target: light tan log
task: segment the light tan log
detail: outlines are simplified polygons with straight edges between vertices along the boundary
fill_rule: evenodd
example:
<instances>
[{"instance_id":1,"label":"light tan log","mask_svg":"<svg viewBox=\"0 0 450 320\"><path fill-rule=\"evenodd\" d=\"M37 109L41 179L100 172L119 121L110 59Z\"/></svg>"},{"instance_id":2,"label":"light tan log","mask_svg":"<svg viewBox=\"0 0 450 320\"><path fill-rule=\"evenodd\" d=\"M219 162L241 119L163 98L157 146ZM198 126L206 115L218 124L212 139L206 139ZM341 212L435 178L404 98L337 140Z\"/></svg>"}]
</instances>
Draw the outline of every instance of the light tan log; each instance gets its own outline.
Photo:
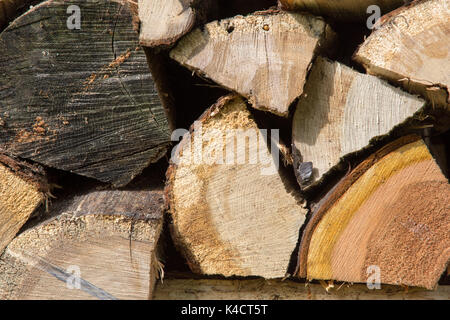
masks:
<instances>
[{"instance_id":1,"label":"light tan log","mask_svg":"<svg viewBox=\"0 0 450 320\"><path fill-rule=\"evenodd\" d=\"M290 104L302 93L306 75L309 66L317 52L326 51L326 47L332 43L333 33L323 20L312 16L286 13L280 13L276 11L269 11L244 17L240 16L210 23L205 26L203 30L196 29L181 40L177 46L171 51L170 56L183 65L248 98L253 107L269 111L282 116L287 116Z\"/></svg>"},{"instance_id":2,"label":"light tan log","mask_svg":"<svg viewBox=\"0 0 450 320\"><path fill-rule=\"evenodd\" d=\"M42 299L46 300L63 299L151 299L154 284L160 268L156 255L156 246L162 226L162 190L144 191L95 191L76 197L63 206L60 214L21 234L8 246L0 260L0 299Z\"/></svg>"},{"instance_id":3,"label":"light tan log","mask_svg":"<svg viewBox=\"0 0 450 320\"><path fill-rule=\"evenodd\" d=\"M414 2L408 7L403 7L382 18L381 26L378 30L374 31L360 47L354 55L354 59L365 67L368 73L376 75L402 85L411 92L419 93L436 105L449 108L450 60L450 41L449 37L450 31L450 5L448 0L427 0Z\"/></svg>"},{"instance_id":4,"label":"light tan log","mask_svg":"<svg viewBox=\"0 0 450 320\"><path fill-rule=\"evenodd\" d=\"M382 283L422 287L432 289L446 270L450 257L450 202L450 185L431 155L423 141L417 136L405 136L382 148L364 161L342 180L322 201L313 211L312 217L305 229L302 238L299 259L299 276L311 279L332 279L340 281L355 282L378 281Z\"/></svg>"},{"instance_id":5,"label":"light tan log","mask_svg":"<svg viewBox=\"0 0 450 320\"><path fill-rule=\"evenodd\" d=\"M17 233L37 207L43 203L46 197L45 192L45 182L38 181L44 178L40 177L41 172L39 168L22 162L0 153L0 254Z\"/></svg>"},{"instance_id":6,"label":"light tan log","mask_svg":"<svg viewBox=\"0 0 450 320\"><path fill-rule=\"evenodd\" d=\"M357 284L353 285L346 284L342 285L337 283L331 288L327 292L323 286L319 284L308 284L285 280L287 281L258 279L252 280L227 280L205 279L196 280L190 279L167 279L162 283L158 283L155 289L154 299L157 300L389 300L446 300L450 299L450 286L439 286L433 291L417 288L404 288L395 286L383 285L380 290L369 290L366 285Z\"/></svg>"},{"instance_id":7,"label":"light tan log","mask_svg":"<svg viewBox=\"0 0 450 320\"><path fill-rule=\"evenodd\" d=\"M16 16L19 9L24 8L25 6L30 4L33 0L0 0L0 32L4 26L5 26Z\"/></svg>"},{"instance_id":8,"label":"light tan log","mask_svg":"<svg viewBox=\"0 0 450 320\"><path fill-rule=\"evenodd\" d=\"M339 21L348 21L352 22L359 21L366 21L373 11L368 11L368 6L375 5L380 8L381 12L386 13L404 4L404 0L279 0L282 8L288 10L307 11L319 15L326 16Z\"/></svg>"},{"instance_id":9,"label":"light tan log","mask_svg":"<svg viewBox=\"0 0 450 320\"><path fill-rule=\"evenodd\" d=\"M337 62L332 62L326 59L319 57L314 64L305 87L305 93L298 103L293 120L293 153L296 173L301 186L305 189L317 184L340 162L341 158L367 147L373 138L387 134L395 127L402 123L425 105L425 102L397 88L392 87L388 83L370 75L361 74ZM312 172L302 172L302 163L312 162Z\"/></svg>"},{"instance_id":10,"label":"light tan log","mask_svg":"<svg viewBox=\"0 0 450 320\"><path fill-rule=\"evenodd\" d=\"M203 0L197 1L194 7L194 0L139 0L139 18L141 22L140 29L140 41L141 45L152 47L163 46L169 46L175 43L181 37L192 29L196 22L200 21L204 21L208 12L211 8L213 3L211 0Z\"/></svg>"},{"instance_id":11,"label":"light tan log","mask_svg":"<svg viewBox=\"0 0 450 320\"><path fill-rule=\"evenodd\" d=\"M166 200L173 220L171 228L174 241L186 258L192 270L196 273L246 276L254 275L269 278L285 277L291 256L298 240L300 228L304 221L307 210L302 206L303 200L298 194L295 184L282 169L276 171L276 162L280 157L273 151L278 150L276 144L271 143L272 153L269 153L265 138L261 135L258 126L241 98L232 95L220 99L215 105L205 112L191 129L192 135L186 134L172 157L171 164L167 174Z\"/></svg>"}]
</instances>

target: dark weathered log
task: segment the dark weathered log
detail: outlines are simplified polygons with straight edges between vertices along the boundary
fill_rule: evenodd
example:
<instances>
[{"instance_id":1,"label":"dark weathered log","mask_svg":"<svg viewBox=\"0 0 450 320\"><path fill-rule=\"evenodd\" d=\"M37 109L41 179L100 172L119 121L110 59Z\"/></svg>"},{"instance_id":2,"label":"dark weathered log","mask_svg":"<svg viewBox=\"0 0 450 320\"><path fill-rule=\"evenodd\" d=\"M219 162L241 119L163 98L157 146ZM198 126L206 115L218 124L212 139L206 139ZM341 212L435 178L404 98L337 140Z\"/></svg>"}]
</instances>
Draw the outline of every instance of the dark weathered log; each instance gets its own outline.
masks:
<instances>
[{"instance_id":1,"label":"dark weathered log","mask_svg":"<svg viewBox=\"0 0 450 320\"><path fill-rule=\"evenodd\" d=\"M386 13L404 4L406 0L278 0L282 8L288 10L307 11L321 16L325 16L338 21L365 21L373 11L371 10L368 11L369 6L378 6L380 13Z\"/></svg>"},{"instance_id":2,"label":"dark weathered log","mask_svg":"<svg viewBox=\"0 0 450 320\"><path fill-rule=\"evenodd\" d=\"M294 163L294 169L301 187L305 190L321 182L325 176L340 164L343 157L357 152L369 146L373 138L386 135L426 105L424 101L390 85L386 82L372 76L359 73L344 65L319 57L314 63L304 90L304 95L300 99L293 118L292 135Z\"/></svg>"},{"instance_id":3,"label":"dark weathered log","mask_svg":"<svg viewBox=\"0 0 450 320\"><path fill-rule=\"evenodd\" d=\"M45 165L90 177L119 186L126 184L149 164L161 158L167 150L170 139L170 120L160 98L164 101L168 95L155 64L159 64L157 56L149 55L149 62L154 71L153 76L150 72L145 53L138 45L138 33L132 27L137 18L133 13L137 8L129 1L122 0L104 1L73 1L51 0L38 5L16 20L0 35L0 66L2 73L0 80L0 145L15 155L36 161ZM78 14L77 10L67 14L68 5L77 5L80 9L81 19L80 30L71 24Z\"/></svg>"},{"instance_id":4,"label":"dark weathered log","mask_svg":"<svg viewBox=\"0 0 450 320\"><path fill-rule=\"evenodd\" d=\"M227 96L219 100L216 105L207 110L191 128L191 134L186 134L172 157L172 162L167 173L166 201L173 220L171 228L174 241L186 258L192 270L196 273L246 276L259 276L267 278L284 277L288 269L291 256L297 244L300 228L304 221L307 210L304 205L303 199L297 191L295 184L281 168L277 169L276 164L280 159L274 133L271 143L266 142L258 126L243 100L237 96Z\"/></svg>"},{"instance_id":5,"label":"dark weathered log","mask_svg":"<svg viewBox=\"0 0 450 320\"><path fill-rule=\"evenodd\" d=\"M33 2L33 0L0 0L0 31L2 30L4 26L14 18L19 10L23 8Z\"/></svg>"},{"instance_id":6,"label":"dark weathered log","mask_svg":"<svg viewBox=\"0 0 450 320\"><path fill-rule=\"evenodd\" d=\"M382 283L423 287L433 289L446 268L450 258L450 202L450 185L421 139L414 135L400 138L379 150L364 161L349 174L313 208L313 213L302 237L299 258L299 276L311 279L331 279L348 282L372 282L371 276L377 271L376 279Z\"/></svg>"},{"instance_id":7,"label":"dark weathered log","mask_svg":"<svg viewBox=\"0 0 450 320\"><path fill-rule=\"evenodd\" d=\"M215 81L221 85L247 97L254 108L265 110L287 117L289 112L289 107L296 98L301 95L309 66L317 53L327 51L328 46L333 42L334 34L329 27L322 19L308 15L284 13L272 10L245 16L240 16L209 23L202 30L196 29L182 39L170 54L172 58L190 69Z\"/></svg>"},{"instance_id":8,"label":"dark weathered log","mask_svg":"<svg viewBox=\"0 0 450 320\"><path fill-rule=\"evenodd\" d=\"M0 258L0 299L106 299L151 299L155 281L162 266L158 260L156 247L162 226L162 216L163 200L162 187L151 190L109 191L92 191L69 200L61 199L64 203L55 204L59 211L50 213L58 215L26 231L13 240Z\"/></svg>"}]
</instances>

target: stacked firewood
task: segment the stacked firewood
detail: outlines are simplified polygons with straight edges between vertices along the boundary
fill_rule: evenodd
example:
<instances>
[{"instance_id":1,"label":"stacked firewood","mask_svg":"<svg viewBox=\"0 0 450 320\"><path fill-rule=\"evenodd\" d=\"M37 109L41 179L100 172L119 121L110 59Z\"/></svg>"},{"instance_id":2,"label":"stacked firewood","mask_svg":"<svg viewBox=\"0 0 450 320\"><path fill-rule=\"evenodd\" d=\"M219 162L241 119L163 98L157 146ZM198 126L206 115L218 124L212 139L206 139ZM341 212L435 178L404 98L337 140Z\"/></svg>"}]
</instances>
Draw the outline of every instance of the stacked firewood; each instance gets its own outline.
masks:
<instances>
[{"instance_id":1,"label":"stacked firewood","mask_svg":"<svg viewBox=\"0 0 450 320\"><path fill-rule=\"evenodd\" d=\"M311 298L311 293L297 293L282 278L321 283L328 293L339 282L348 289L337 298L352 298L365 289L360 285L350 289L350 284L361 283L371 289L386 285L432 289L445 282L450 253L450 188L449 184L450 74L450 8L446 0L401 1L397 0L322 1L286 0L277 1L153 0L69 0L28 1L0 0L0 80L0 299L120 299L183 298L183 288L211 290L211 299L218 298L213 287L225 285L214 280L172 279L173 294L162 286L160 294L154 294L156 279L177 274L169 261L180 260L191 270L182 276L259 277L278 285L283 298ZM248 293L237 298L269 297L274 293L252 293L255 280L239 280L248 287ZM416 297L440 298L449 291L441 288L434 293L420 291ZM232 285L226 285L232 299Z\"/></svg>"}]
</instances>

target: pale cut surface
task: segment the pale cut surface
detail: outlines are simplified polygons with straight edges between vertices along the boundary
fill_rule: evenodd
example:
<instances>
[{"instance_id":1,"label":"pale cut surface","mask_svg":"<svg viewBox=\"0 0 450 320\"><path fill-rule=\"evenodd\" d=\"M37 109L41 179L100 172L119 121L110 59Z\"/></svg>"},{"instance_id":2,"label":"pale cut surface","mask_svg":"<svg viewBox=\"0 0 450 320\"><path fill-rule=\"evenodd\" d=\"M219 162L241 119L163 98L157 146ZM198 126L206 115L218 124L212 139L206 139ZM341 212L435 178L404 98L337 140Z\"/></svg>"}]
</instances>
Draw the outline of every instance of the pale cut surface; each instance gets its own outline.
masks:
<instances>
[{"instance_id":1,"label":"pale cut surface","mask_svg":"<svg viewBox=\"0 0 450 320\"><path fill-rule=\"evenodd\" d=\"M33 212L45 199L45 195L33 184L24 180L2 164L0 162L0 254L25 223Z\"/></svg>"},{"instance_id":2,"label":"pale cut surface","mask_svg":"<svg viewBox=\"0 0 450 320\"><path fill-rule=\"evenodd\" d=\"M381 12L388 12L404 4L404 0L279 0L283 8L290 10L307 11L311 12L317 15L324 15L340 21L365 21L371 15L367 13L367 8L372 5L378 6L381 10Z\"/></svg>"},{"instance_id":3,"label":"pale cut surface","mask_svg":"<svg viewBox=\"0 0 450 320\"><path fill-rule=\"evenodd\" d=\"M150 46L169 45L173 43L185 34L191 30L195 22L195 12L190 6L192 1L186 0L139 0L139 18L141 22L140 35L140 43L145 46Z\"/></svg>"},{"instance_id":4,"label":"pale cut surface","mask_svg":"<svg viewBox=\"0 0 450 320\"><path fill-rule=\"evenodd\" d=\"M249 138L249 145L242 145L245 136L230 130L236 129L257 137L258 128L242 99L235 96L229 96L222 99L200 118L204 138L202 156L206 157L209 153L221 156L234 147L241 151L235 152L227 159L232 161L221 164L209 164L204 158L202 163L193 160L199 153L193 141L192 153L189 147L190 142L194 140L197 135L185 136L177 150L179 158L178 166L173 161L169 169L167 190L169 207L173 218L172 233L174 240L186 257L194 272L212 275L217 274L228 276L260 276L266 278L276 278L285 276L291 256L298 240L299 230L304 221L307 210L302 207L302 200L287 177L276 170L267 170L275 163L267 148L266 143Z\"/></svg>"},{"instance_id":5,"label":"pale cut surface","mask_svg":"<svg viewBox=\"0 0 450 320\"><path fill-rule=\"evenodd\" d=\"M450 227L450 205L448 201L450 197L450 186L422 140L413 141L407 137L396 141L384 148L357 167L332 193L314 215L304 234L300 253L301 275L311 279L331 279L349 282L366 282L374 271L367 271L372 267L379 268L381 282L388 284L415 286L433 289L446 268L450 257L450 235L448 231Z\"/></svg>"},{"instance_id":6,"label":"pale cut surface","mask_svg":"<svg viewBox=\"0 0 450 320\"><path fill-rule=\"evenodd\" d=\"M402 123L425 105L424 101L389 85L388 83L370 75L361 74L337 62L333 62L319 57L313 67L305 88L305 96L300 99L293 120L293 134L294 156L298 163L305 162L312 162L313 171L309 181L299 181L305 189L317 183L334 167L340 162L341 157L358 151L368 146L372 138L388 134L394 127Z\"/></svg>"},{"instance_id":7,"label":"pale cut surface","mask_svg":"<svg viewBox=\"0 0 450 320\"><path fill-rule=\"evenodd\" d=\"M159 265L156 256L156 245L162 226L162 191L99 191L76 197L60 215L24 232L10 243L0 260L0 298L4 299L47 300L99 299L103 300L124 299L151 299Z\"/></svg>"},{"instance_id":8,"label":"pale cut surface","mask_svg":"<svg viewBox=\"0 0 450 320\"><path fill-rule=\"evenodd\" d=\"M448 105L448 91L450 80L450 42L449 38L450 30L450 4L448 0L428 0L415 3L409 7L399 9L383 19L384 23L378 30L374 31L360 47L356 53L354 59L365 67L368 73L383 77L395 82L400 82L406 89L422 94L437 105Z\"/></svg>"},{"instance_id":9,"label":"pale cut surface","mask_svg":"<svg viewBox=\"0 0 450 320\"><path fill-rule=\"evenodd\" d=\"M365 284L343 285L337 283L327 292L321 284L308 284L296 282L289 280L284 281L259 279L249 280L228 280L206 279L192 280L194 279L167 279L162 283L156 284L154 300L385 300L389 299L398 300L446 300L450 299L450 286L439 286L434 292L419 288L410 288L407 290L401 287L383 285L380 290L369 290Z\"/></svg>"},{"instance_id":10,"label":"pale cut surface","mask_svg":"<svg viewBox=\"0 0 450 320\"><path fill-rule=\"evenodd\" d=\"M183 65L248 98L253 107L269 111L282 116L287 116L290 105L302 92L308 67L314 57L316 52L332 41L332 33L323 20L312 16L286 13L266 13L244 17L239 16L229 19L212 22L206 25L203 30L196 29L182 39L176 47L171 51L170 56Z\"/></svg>"}]
</instances>

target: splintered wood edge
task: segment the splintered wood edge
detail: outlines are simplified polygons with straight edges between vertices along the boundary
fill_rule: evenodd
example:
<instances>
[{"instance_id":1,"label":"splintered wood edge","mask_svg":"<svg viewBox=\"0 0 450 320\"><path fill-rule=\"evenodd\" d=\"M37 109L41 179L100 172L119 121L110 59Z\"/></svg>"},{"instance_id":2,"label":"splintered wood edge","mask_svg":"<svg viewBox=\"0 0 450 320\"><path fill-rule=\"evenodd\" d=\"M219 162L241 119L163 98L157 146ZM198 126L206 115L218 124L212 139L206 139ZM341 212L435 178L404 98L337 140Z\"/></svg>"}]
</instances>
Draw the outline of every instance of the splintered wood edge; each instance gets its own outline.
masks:
<instances>
[{"instance_id":1,"label":"splintered wood edge","mask_svg":"<svg viewBox=\"0 0 450 320\"><path fill-rule=\"evenodd\" d=\"M92 214L62 213L61 215L51 218L28 230L12 241L0 257L0 268L7 270L14 265L4 259L14 259L15 263L22 263L25 267L15 268L13 274L3 273L1 281L8 284L9 288L0 288L0 298L14 298L21 293L21 286L27 279L26 275L36 268L58 278L52 271L55 267L44 258L61 244L58 240L65 239L82 242L84 238L79 236L83 234L87 237L93 236L104 237L106 233L131 241L145 242L151 240L154 251L149 252L151 265L150 267L148 300L152 298L156 278L160 268L157 255L157 245L163 224L162 219L135 217L130 213L118 214ZM89 294L100 299L117 299L107 292L87 282ZM78 232L73 233L65 229L64 224L72 225ZM57 232L51 232L53 228Z\"/></svg>"},{"instance_id":2,"label":"splintered wood edge","mask_svg":"<svg viewBox=\"0 0 450 320\"><path fill-rule=\"evenodd\" d=\"M376 76L382 77L389 81L397 80L398 81L404 80L404 75L395 72L372 64L370 60L365 56L361 56L359 53L368 43L371 38L380 35L384 34L384 26L394 23L396 18L410 9L418 5L433 1L434 0L413 0L413 1L387 13L380 18L376 25L379 28L374 28L366 40L359 45L352 56L352 60L362 65L367 72ZM426 88L439 88L444 97L442 98L446 103L447 111L450 111L450 88L444 84L438 83L428 83L421 82L416 79L412 79L408 78L408 84L412 83L417 86L421 87L421 86L425 87L424 96L426 93Z\"/></svg>"},{"instance_id":3,"label":"splintered wood edge","mask_svg":"<svg viewBox=\"0 0 450 320\"><path fill-rule=\"evenodd\" d=\"M170 164L166 172L166 183L164 191L165 210L172 215L174 214L174 208L169 204L173 203L174 196L173 195L173 188L177 166L178 165L170 160ZM184 255L189 266L194 273L201 273L201 269L199 264L191 253L187 248L184 242L171 223L170 230L171 234L174 239L174 243L178 250L180 252ZM222 97L213 105L205 111L203 113L197 120L203 123L212 117L229 102L236 99L242 99L236 94L229 94L229 95ZM174 155L177 158L189 141L188 137L194 133L194 125L193 123L186 134L182 138L179 144L175 147L176 149Z\"/></svg>"},{"instance_id":4,"label":"splintered wood edge","mask_svg":"<svg viewBox=\"0 0 450 320\"><path fill-rule=\"evenodd\" d=\"M327 212L340 198L364 173L385 156L403 146L417 141L421 139L418 135L409 135L396 140L371 155L358 166L326 195L325 196L312 212L311 218L304 230L300 244L299 255L296 275L302 278L307 278L307 265L309 249L309 245L315 230L321 220Z\"/></svg>"}]
</instances>

